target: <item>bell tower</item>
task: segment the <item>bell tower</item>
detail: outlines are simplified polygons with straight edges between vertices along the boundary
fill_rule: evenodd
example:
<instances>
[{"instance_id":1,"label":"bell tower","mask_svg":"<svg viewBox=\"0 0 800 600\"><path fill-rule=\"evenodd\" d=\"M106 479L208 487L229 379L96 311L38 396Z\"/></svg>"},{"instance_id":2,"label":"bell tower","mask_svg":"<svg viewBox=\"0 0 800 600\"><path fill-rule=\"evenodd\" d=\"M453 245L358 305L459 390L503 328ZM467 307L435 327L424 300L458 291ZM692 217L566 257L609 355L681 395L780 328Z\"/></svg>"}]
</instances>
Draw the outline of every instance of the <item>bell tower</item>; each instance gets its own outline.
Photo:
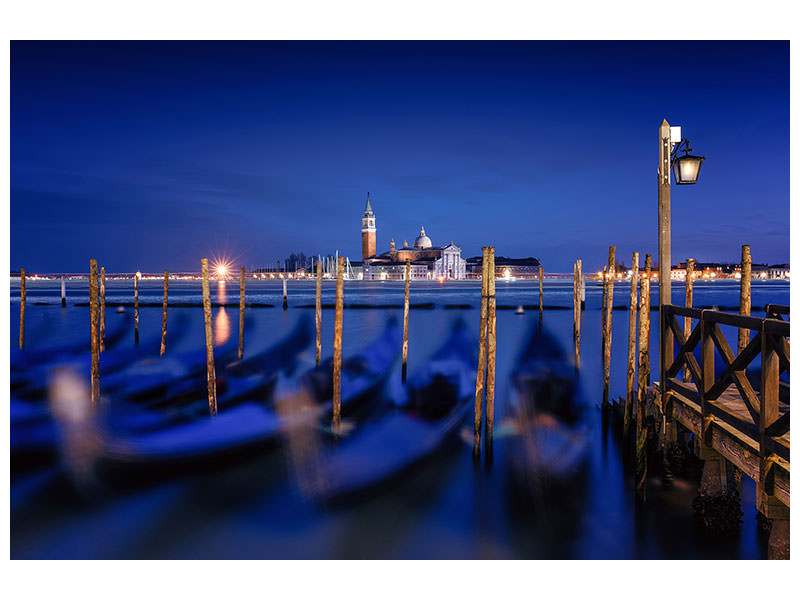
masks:
<instances>
[{"instance_id":1,"label":"bell tower","mask_svg":"<svg viewBox=\"0 0 800 600\"><path fill-rule=\"evenodd\" d=\"M366 204L362 220L362 260L365 260L376 255L376 235L375 216L372 210L368 191Z\"/></svg>"}]
</instances>

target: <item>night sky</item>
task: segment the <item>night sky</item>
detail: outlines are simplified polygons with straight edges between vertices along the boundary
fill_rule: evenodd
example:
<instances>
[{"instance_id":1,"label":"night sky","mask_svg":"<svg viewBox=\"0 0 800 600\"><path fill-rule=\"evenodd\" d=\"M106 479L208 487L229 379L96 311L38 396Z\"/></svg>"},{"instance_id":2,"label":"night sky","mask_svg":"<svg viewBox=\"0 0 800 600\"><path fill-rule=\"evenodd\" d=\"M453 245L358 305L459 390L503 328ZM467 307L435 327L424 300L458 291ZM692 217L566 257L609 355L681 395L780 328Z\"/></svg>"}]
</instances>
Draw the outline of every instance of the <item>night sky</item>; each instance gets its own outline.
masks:
<instances>
[{"instance_id":1,"label":"night sky","mask_svg":"<svg viewBox=\"0 0 800 600\"><path fill-rule=\"evenodd\" d=\"M753 263L789 261L789 42L52 42L11 42L11 268L37 272L87 272L89 259L96 258L110 271L199 270L200 257L226 255L240 265L269 265L295 251L311 254L340 252L360 261L360 219L368 190L377 219L378 252L388 250L390 238L412 242L422 224L435 245L455 241L465 257L478 255L482 245L495 245L497 255L540 258L546 271L571 272L574 259L583 258L587 272L600 268L612 243L628 265L632 251L657 253L657 130L663 118L682 126L696 153L707 157L697 186L672 186L673 263L690 255L701 261L738 261L741 243L752 244Z\"/></svg>"}]
</instances>

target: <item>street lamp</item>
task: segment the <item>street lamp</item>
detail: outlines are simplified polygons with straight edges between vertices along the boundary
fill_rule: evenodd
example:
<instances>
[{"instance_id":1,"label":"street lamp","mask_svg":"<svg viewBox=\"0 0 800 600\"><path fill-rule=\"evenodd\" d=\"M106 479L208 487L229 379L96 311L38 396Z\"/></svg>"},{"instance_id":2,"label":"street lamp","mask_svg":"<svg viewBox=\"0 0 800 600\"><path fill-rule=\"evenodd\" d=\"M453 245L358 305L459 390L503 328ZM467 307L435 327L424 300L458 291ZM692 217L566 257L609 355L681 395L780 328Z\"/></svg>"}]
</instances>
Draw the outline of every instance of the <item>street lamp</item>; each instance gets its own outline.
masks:
<instances>
[{"instance_id":1,"label":"street lamp","mask_svg":"<svg viewBox=\"0 0 800 600\"><path fill-rule=\"evenodd\" d=\"M664 327L664 306L671 303L671 236L670 163L672 162L677 185L696 184L704 157L690 155L689 142L681 136L681 127L673 127L664 119L659 129L658 203L659 237L659 314L660 364L660 385L662 397L662 407L668 412L665 376L665 368L667 363L671 364L673 356L673 337L670 329ZM674 156L683 145L685 155L678 157ZM671 432L664 431L668 444Z\"/></svg>"},{"instance_id":2,"label":"street lamp","mask_svg":"<svg viewBox=\"0 0 800 600\"><path fill-rule=\"evenodd\" d=\"M689 154L692 150L687 139L683 138L679 142L673 149L672 153L673 161L672 167L676 182L679 185L696 184L702 163L705 157L694 156ZM683 145L684 156L675 157ZM681 128L671 128L675 130Z\"/></svg>"}]
</instances>

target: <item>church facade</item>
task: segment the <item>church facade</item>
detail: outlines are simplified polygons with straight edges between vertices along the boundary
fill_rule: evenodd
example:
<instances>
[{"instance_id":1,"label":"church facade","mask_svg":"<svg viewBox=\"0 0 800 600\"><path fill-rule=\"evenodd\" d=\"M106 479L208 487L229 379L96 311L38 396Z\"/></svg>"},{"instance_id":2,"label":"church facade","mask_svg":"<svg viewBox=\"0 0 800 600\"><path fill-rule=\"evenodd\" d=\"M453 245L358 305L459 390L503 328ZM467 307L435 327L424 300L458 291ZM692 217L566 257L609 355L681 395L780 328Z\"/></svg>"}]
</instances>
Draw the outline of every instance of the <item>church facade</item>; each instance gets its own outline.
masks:
<instances>
[{"instance_id":1,"label":"church facade","mask_svg":"<svg viewBox=\"0 0 800 600\"><path fill-rule=\"evenodd\" d=\"M391 240L388 252L377 254L376 236L377 232L375 215L372 209L369 194L367 194L367 201L362 218L362 262L363 278L376 280L389 279L404 279L405 261L411 261L411 279L447 279L458 280L466 278L467 270L466 260L461 257L461 249L452 242L442 246L433 246L432 241L427 235L423 226L411 247L405 240L401 248L396 247L394 239Z\"/></svg>"}]
</instances>

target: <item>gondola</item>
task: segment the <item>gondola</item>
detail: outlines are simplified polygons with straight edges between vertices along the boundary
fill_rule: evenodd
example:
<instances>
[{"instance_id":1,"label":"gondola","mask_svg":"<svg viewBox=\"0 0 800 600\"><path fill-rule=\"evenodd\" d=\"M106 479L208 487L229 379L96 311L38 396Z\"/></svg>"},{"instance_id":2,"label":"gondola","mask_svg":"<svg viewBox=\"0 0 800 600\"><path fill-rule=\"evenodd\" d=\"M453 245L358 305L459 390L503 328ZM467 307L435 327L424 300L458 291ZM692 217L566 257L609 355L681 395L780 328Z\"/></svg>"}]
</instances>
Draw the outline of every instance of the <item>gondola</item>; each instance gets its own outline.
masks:
<instances>
[{"instance_id":1,"label":"gondola","mask_svg":"<svg viewBox=\"0 0 800 600\"><path fill-rule=\"evenodd\" d=\"M140 433L173 427L178 424L209 414L204 377L199 376L193 379L172 381L171 386L173 390L184 384L192 391L176 397L168 396L152 400L149 411L125 401L124 395L101 407L94 417L96 426L103 427L107 433ZM265 352L243 361L237 361L220 367L218 381L218 403L220 407L226 407L242 401L260 392L267 392L279 370L288 368L296 360L298 353L309 345L313 332L310 318L301 318L292 332L283 340ZM23 402L12 396L11 407L11 454L52 449L58 441L49 406ZM156 400L162 403L155 407Z\"/></svg>"},{"instance_id":2,"label":"gondola","mask_svg":"<svg viewBox=\"0 0 800 600\"><path fill-rule=\"evenodd\" d=\"M410 375L405 385L398 384L390 393L391 408L388 414L341 443L327 454L320 471L324 479L314 491L318 501L336 503L355 499L396 478L419 464L450 441L457 440L456 434L463 421L473 395L477 369L477 340L472 336L463 320L458 319L440 348L419 368Z\"/></svg>"},{"instance_id":3,"label":"gondola","mask_svg":"<svg viewBox=\"0 0 800 600\"><path fill-rule=\"evenodd\" d=\"M96 428L98 443L92 450L94 459L100 470L112 471L127 466L153 468L160 466L170 469L200 462L204 459L216 460L254 447L279 443L286 432L296 427L312 425L330 412L330 398L315 397L317 401L310 410L292 414L282 410L280 405L288 400L276 390L272 402L246 402L221 411L213 418L205 417L171 427L154 429L143 433L125 434L102 428ZM343 373L350 373L342 380L342 408L343 412L363 401L365 396L377 392L388 374L400 348L400 332L396 321L392 320L378 338L355 356L343 362ZM311 381L321 381L321 366L298 378L304 387Z\"/></svg>"},{"instance_id":4,"label":"gondola","mask_svg":"<svg viewBox=\"0 0 800 600\"><path fill-rule=\"evenodd\" d=\"M19 399L34 401L46 399L47 391L51 374L57 369L71 369L76 372L84 373L89 372L91 365L91 355L85 353L68 357L57 357L52 361L33 367L26 372L17 374L17 385L11 385ZM141 360L157 360L160 348L161 336L160 332L140 344L123 348L109 348L102 353L99 363L99 375L103 378L118 372ZM184 313L179 313L169 332L170 343L174 344L186 335L189 330L189 320Z\"/></svg>"},{"instance_id":5,"label":"gondola","mask_svg":"<svg viewBox=\"0 0 800 600\"><path fill-rule=\"evenodd\" d=\"M588 439L589 411L581 394L575 369L554 337L535 326L512 374L511 394L506 413L506 424L511 433L503 437L506 460L506 488L510 511L517 524L512 536L524 556L533 558L543 556L572 557L574 552L571 542L578 538L589 488Z\"/></svg>"}]
</instances>

